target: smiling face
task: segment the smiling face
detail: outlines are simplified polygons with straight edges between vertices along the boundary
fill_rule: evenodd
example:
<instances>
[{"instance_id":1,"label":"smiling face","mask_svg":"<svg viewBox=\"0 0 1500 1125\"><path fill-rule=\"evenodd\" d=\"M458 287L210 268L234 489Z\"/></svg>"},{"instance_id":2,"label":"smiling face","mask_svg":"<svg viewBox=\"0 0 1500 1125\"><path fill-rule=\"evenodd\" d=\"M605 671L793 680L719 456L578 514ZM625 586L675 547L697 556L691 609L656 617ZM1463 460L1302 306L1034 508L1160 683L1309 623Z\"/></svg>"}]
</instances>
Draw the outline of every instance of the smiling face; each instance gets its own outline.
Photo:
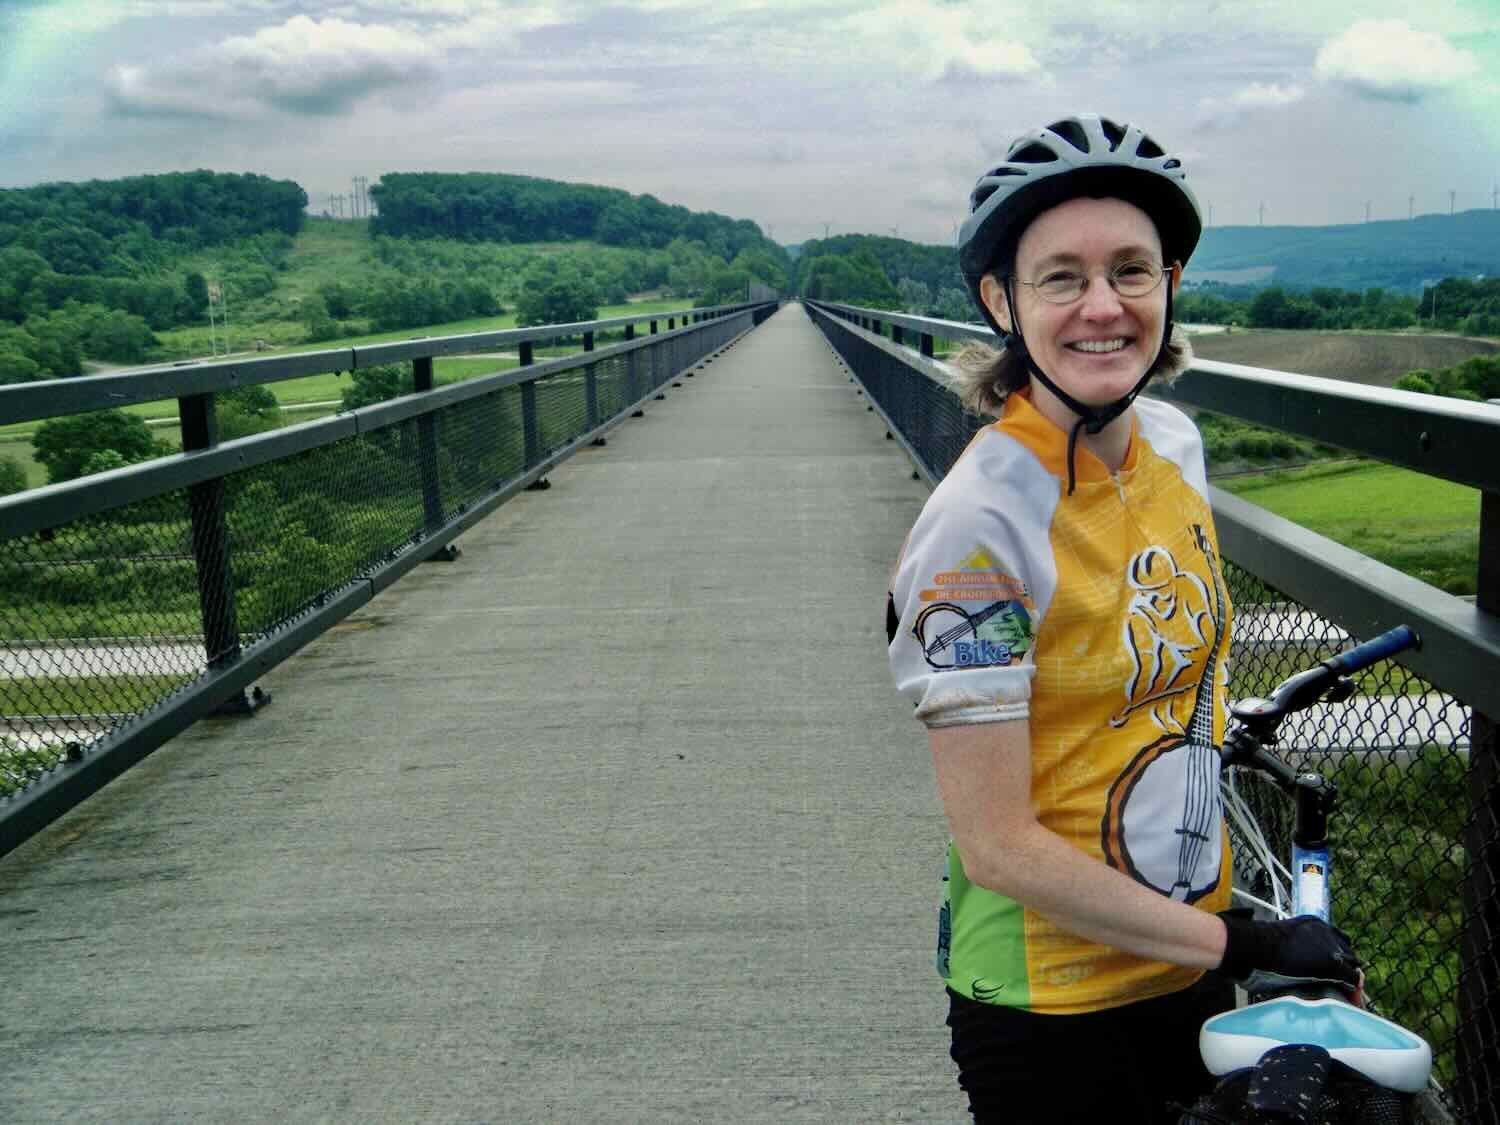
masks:
<instances>
[{"instance_id":1,"label":"smiling face","mask_svg":"<svg viewBox=\"0 0 1500 1125\"><path fill-rule=\"evenodd\" d=\"M1037 365L1065 392L1086 405L1105 406L1128 394L1155 359L1161 344L1166 300L1166 284L1139 298L1123 298L1108 284L1107 272L1125 262L1145 260L1160 265L1163 253L1155 226L1144 211L1122 200L1079 197L1043 212L1028 226L1017 247L1015 275L1019 282L1038 282L1059 271L1085 274L1090 281L1082 296L1068 304L1052 304L1042 299L1032 285L1014 284L1021 332ZM1064 426L1074 415L1033 378L1033 401L1055 421ZM980 289L987 305L1002 325L1010 327L1003 287L987 278ZM1176 270L1166 283L1176 286Z\"/></svg>"}]
</instances>

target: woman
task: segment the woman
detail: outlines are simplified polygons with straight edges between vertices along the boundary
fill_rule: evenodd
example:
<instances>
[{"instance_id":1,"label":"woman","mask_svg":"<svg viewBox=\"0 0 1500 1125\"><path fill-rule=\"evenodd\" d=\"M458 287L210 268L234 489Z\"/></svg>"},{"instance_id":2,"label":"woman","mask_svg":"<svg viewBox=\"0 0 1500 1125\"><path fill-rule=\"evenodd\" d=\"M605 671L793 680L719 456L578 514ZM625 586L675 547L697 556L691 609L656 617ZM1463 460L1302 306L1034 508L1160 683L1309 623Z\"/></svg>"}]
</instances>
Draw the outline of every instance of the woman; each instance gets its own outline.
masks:
<instances>
[{"instance_id":1,"label":"woman","mask_svg":"<svg viewBox=\"0 0 1500 1125\"><path fill-rule=\"evenodd\" d=\"M1182 165L1136 127L1082 114L1025 134L977 184L959 240L960 265L978 308L1006 345L959 358L958 391L971 407L1000 417L980 432L926 504L901 553L888 614L893 675L928 730L938 787L952 831L936 958L950 996L952 1052L975 1119L1012 1122L1173 1121L1168 1102L1187 1103L1210 1083L1195 1050L1200 1021L1234 1002L1229 980L1260 970L1353 984L1357 967L1344 935L1311 918L1271 924L1228 915L1231 867L1217 790L1218 746L1223 738L1230 607L1222 579L1198 432L1177 409L1136 397L1153 376L1173 376L1191 357L1172 325L1172 297L1202 226Z\"/></svg>"}]
</instances>

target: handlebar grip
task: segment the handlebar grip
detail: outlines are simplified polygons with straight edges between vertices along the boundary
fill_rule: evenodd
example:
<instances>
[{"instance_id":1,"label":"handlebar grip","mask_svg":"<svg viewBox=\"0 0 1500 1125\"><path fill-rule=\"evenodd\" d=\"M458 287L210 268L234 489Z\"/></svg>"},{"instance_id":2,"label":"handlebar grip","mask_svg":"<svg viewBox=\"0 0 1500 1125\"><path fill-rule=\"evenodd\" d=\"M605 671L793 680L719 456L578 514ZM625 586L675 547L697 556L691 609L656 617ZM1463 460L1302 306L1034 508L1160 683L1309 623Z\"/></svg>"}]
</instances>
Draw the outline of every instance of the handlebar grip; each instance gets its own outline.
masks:
<instances>
[{"instance_id":1,"label":"handlebar grip","mask_svg":"<svg viewBox=\"0 0 1500 1125\"><path fill-rule=\"evenodd\" d=\"M1405 649L1420 648L1420 636L1407 625L1399 625L1354 648L1334 656L1323 663L1342 676L1364 669Z\"/></svg>"}]
</instances>

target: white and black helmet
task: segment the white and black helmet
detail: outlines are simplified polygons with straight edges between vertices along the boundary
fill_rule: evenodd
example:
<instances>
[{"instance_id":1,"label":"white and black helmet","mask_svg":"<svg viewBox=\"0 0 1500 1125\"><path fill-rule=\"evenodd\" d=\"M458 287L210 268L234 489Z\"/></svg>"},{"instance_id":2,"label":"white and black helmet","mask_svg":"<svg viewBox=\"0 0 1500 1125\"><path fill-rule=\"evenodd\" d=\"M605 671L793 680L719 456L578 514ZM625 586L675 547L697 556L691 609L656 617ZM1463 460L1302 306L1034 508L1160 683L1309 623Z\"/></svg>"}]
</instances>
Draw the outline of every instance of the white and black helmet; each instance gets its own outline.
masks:
<instances>
[{"instance_id":1,"label":"white and black helmet","mask_svg":"<svg viewBox=\"0 0 1500 1125\"><path fill-rule=\"evenodd\" d=\"M1080 431L1095 434L1130 407L1166 354L1172 334L1172 283L1166 286L1162 334L1155 358L1128 393L1105 406L1087 405L1067 393L1039 367L1026 344L1012 285L1016 247L1028 225L1042 212L1076 197L1119 198L1140 208L1152 220L1162 243L1164 264L1186 263L1201 236L1202 222L1198 202L1187 185L1181 159L1168 154L1138 126L1118 124L1095 114L1079 114L1031 131L1012 142L1003 161L982 174L970 195L968 216L959 232L957 246L961 273L982 316L1001 337L1006 348L1078 417L1067 439L1068 493L1075 488L1074 452ZM1001 326L981 298L981 280L995 272L1004 284L1012 322L1009 330Z\"/></svg>"},{"instance_id":2,"label":"white and black helmet","mask_svg":"<svg viewBox=\"0 0 1500 1125\"><path fill-rule=\"evenodd\" d=\"M1023 231L1039 213L1074 197L1119 198L1138 206L1154 221L1163 245L1164 261L1186 263L1198 241L1202 227L1201 213L1179 158L1168 154L1137 125L1119 124L1095 114L1079 114L1027 132L1010 145L1004 161L984 172L970 194L969 213L959 232L957 246L961 272L976 298L980 277L998 267L1008 269Z\"/></svg>"}]
</instances>

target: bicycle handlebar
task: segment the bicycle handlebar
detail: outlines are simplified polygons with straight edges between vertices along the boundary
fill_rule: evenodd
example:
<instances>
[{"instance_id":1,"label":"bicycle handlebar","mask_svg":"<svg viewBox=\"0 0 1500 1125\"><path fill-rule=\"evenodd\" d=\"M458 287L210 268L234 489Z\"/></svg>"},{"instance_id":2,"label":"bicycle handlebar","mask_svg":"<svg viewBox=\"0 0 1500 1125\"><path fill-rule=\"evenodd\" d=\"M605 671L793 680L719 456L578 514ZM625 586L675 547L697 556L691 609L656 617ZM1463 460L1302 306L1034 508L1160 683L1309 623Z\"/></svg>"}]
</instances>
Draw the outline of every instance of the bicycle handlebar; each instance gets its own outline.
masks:
<instances>
[{"instance_id":1,"label":"bicycle handlebar","mask_svg":"<svg viewBox=\"0 0 1500 1125\"><path fill-rule=\"evenodd\" d=\"M1408 648L1420 648L1420 636L1412 629L1403 623L1356 647L1324 661L1323 666L1331 668L1336 674L1344 675L1361 670Z\"/></svg>"},{"instance_id":2,"label":"bicycle handlebar","mask_svg":"<svg viewBox=\"0 0 1500 1125\"><path fill-rule=\"evenodd\" d=\"M1269 699L1249 698L1235 703L1230 710L1233 717L1258 738L1264 741L1272 741L1277 727L1285 716L1325 699L1339 703L1353 694L1354 686L1346 677L1406 649L1420 647L1420 636L1408 626L1400 625L1360 645L1321 662L1316 666L1286 679L1271 692Z\"/></svg>"}]
</instances>

